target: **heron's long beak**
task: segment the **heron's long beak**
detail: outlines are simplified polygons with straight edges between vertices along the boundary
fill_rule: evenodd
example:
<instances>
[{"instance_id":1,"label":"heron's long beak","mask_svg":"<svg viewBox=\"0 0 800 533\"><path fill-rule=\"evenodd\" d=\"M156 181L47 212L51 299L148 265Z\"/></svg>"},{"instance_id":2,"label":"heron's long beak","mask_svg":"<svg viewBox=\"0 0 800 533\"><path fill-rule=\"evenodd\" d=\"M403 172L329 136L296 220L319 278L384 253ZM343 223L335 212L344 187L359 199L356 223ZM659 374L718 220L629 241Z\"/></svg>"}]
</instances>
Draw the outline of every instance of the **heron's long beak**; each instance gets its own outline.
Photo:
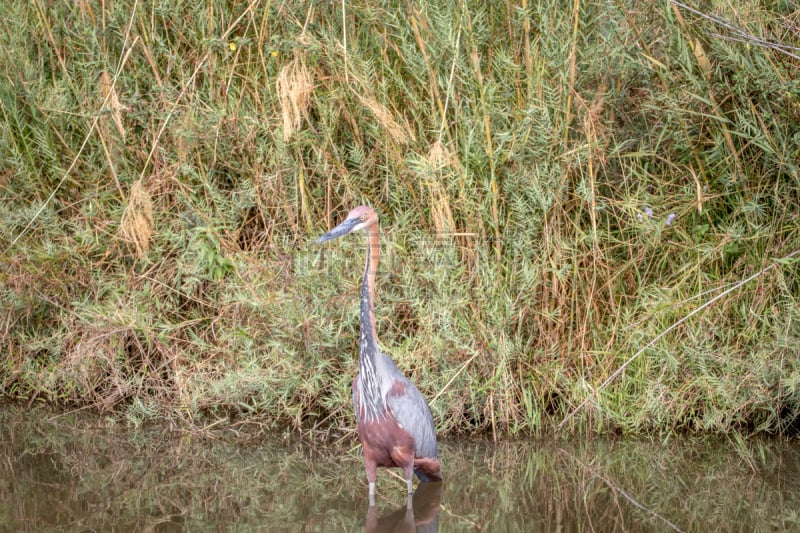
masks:
<instances>
[{"instance_id":1,"label":"heron's long beak","mask_svg":"<svg viewBox=\"0 0 800 533\"><path fill-rule=\"evenodd\" d=\"M341 236L350 233L352 230L359 222L359 218L354 218L352 219L347 219L337 226L317 239L316 242L321 243Z\"/></svg>"}]
</instances>

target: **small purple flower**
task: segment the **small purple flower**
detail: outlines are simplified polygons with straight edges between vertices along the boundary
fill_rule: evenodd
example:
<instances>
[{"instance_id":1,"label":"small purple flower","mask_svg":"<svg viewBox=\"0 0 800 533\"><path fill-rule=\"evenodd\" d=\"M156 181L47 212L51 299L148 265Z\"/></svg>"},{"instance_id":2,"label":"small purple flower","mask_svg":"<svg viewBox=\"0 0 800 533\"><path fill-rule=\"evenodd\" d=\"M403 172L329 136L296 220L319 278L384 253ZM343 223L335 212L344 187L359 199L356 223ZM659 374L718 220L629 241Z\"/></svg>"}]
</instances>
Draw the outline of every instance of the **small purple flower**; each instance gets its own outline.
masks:
<instances>
[{"instance_id":1,"label":"small purple flower","mask_svg":"<svg viewBox=\"0 0 800 533\"><path fill-rule=\"evenodd\" d=\"M645 212L648 217L651 218L653 217L653 211L651 207L646 207Z\"/></svg>"},{"instance_id":2,"label":"small purple flower","mask_svg":"<svg viewBox=\"0 0 800 533\"><path fill-rule=\"evenodd\" d=\"M676 217L676 214L674 213L670 213L667 217L666 222L666 226L671 226L672 223Z\"/></svg>"},{"instance_id":3,"label":"small purple flower","mask_svg":"<svg viewBox=\"0 0 800 533\"><path fill-rule=\"evenodd\" d=\"M637 213L637 218L639 222L643 222L644 219L641 213Z\"/></svg>"}]
</instances>

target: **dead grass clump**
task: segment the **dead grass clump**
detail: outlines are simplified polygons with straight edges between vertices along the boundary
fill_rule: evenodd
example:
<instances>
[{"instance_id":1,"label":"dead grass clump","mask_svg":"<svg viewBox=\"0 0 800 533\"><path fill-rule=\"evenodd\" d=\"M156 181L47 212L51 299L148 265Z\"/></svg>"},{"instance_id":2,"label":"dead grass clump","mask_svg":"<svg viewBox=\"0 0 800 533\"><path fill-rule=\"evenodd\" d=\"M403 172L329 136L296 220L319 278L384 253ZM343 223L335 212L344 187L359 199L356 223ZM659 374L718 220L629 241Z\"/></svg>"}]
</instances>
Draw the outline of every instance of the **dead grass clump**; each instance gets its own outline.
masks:
<instances>
[{"instance_id":1,"label":"dead grass clump","mask_svg":"<svg viewBox=\"0 0 800 533\"><path fill-rule=\"evenodd\" d=\"M59 371L54 373L60 383L56 388L61 390L67 399L71 398L81 403L86 402L103 411L112 411L121 403L132 397L153 399L162 403L171 401L175 387L173 382L174 358L168 348L154 339L143 339L140 333L131 328L110 326L84 328L67 337L65 356L59 366Z\"/></svg>"},{"instance_id":2,"label":"dead grass clump","mask_svg":"<svg viewBox=\"0 0 800 533\"><path fill-rule=\"evenodd\" d=\"M123 126L121 112L129 109L121 103L115 88L111 77L107 71L103 71L100 76L99 80L101 93L105 103L105 110L109 112L115 127L121 138L125 140L125 130Z\"/></svg>"},{"instance_id":3,"label":"dead grass clump","mask_svg":"<svg viewBox=\"0 0 800 533\"><path fill-rule=\"evenodd\" d=\"M307 112L311 93L314 87L312 76L302 59L297 57L289 64L281 68L276 81L276 89L279 99L283 123L283 140L288 142L300 128L302 119L308 117Z\"/></svg>"},{"instance_id":4,"label":"dead grass clump","mask_svg":"<svg viewBox=\"0 0 800 533\"><path fill-rule=\"evenodd\" d=\"M149 194L146 190L141 179L135 182L131 188L128 204L122 216L120 230L126 241L133 243L139 258L149 251L150 239L153 233L154 222L152 201Z\"/></svg>"},{"instance_id":5,"label":"dead grass clump","mask_svg":"<svg viewBox=\"0 0 800 533\"><path fill-rule=\"evenodd\" d=\"M370 95L365 96L358 94L358 98L365 107L367 107L381 125L395 142L400 145L405 145L412 141L416 140L413 134L407 124L401 125L395 118L393 113L385 106L376 100Z\"/></svg>"},{"instance_id":6,"label":"dead grass clump","mask_svg":"<svg viewBox=\"0 0 800 533\"><path fill-rule=\"evenodd\" d=\"M463 170L457 155L440 140L434 142L426 155L426 159L433 169L438 171L448 168L454 172L459 174Z\"/></svg>"}]
</instances>

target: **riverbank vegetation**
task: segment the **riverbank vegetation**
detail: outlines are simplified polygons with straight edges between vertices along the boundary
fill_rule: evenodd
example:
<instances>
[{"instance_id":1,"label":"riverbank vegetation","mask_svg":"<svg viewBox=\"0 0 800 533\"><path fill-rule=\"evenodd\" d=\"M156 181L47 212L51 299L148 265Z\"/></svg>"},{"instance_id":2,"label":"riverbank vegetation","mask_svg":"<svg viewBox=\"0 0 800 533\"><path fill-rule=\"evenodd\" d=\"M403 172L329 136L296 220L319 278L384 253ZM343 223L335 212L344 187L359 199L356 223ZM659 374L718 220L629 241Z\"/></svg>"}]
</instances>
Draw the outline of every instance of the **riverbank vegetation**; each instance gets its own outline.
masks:
<instances>
[{"instance_id":1,"label":"riverbank vegetation","mask_svg":"<svg viewBox=\"0 0 800 533\"><path fill-rule=\"evenodd\" d=\"M800 291L796 251L800 250L800 23L796 3L706 2L702 12L678 2L520 0L510 3L253 2L80 2L8 4L0 32L2 134L0 138L0 391L8 398L100 409L136 424L163 418L191 426L256 423L324 433L354 426L349 387L356 370L359 284L363 266L364 240L356 237L322 248L312 242L358 204L371 204L381 215L382 255L377 284L377 330L383 345L429 400L441 433L531 434L546 431L797 431L800 412Z\"/></svg>"}]
</instances>

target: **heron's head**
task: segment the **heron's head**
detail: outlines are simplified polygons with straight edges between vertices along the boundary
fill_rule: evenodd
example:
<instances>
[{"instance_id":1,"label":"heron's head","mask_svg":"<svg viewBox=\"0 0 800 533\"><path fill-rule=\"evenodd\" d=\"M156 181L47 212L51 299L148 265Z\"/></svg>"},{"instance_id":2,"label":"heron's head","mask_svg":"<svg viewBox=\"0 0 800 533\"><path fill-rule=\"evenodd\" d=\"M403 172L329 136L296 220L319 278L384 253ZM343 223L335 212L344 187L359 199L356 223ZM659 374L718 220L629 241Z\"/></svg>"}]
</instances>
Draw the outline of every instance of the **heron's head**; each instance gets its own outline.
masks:
<instances>
[{"instance_id":1,"label":"heron's head","mask_svg":"<svg viewBox=\"0 0 800 533\"><path fill-rule=\"evenodd\" d=\"M365 206L359 206L350 211L345 220L333 229L317 239L316 243L321 243L348 234L353 233L367 227L377 223L377 215L372 208Z\"/></svg>"}]
</instances>

